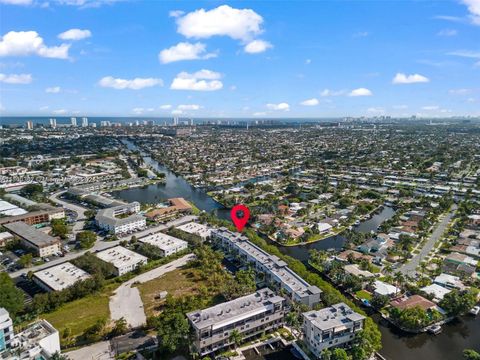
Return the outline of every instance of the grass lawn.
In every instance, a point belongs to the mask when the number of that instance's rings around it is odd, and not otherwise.
[[[182,268],[167,273],[160,277],[145,283],[137,285],[141,295],[142,300],[144,304],[144,308],[147,316],[158,315],[158,307],[164,300],[156,299],[162,291],[166,291],[171,295],[175,297],[180,297],[199,293],[198,289],[203,285],[199,275],[198,270],[190,268]]]
[[[365,299],[369,301],[371,301],[372,297],[372,294],[364,290],[361,290],[356,293],[356,296],[361,299]]]
[[[43,318],[50,322],[59,332],[61,338],[65,328],[70,328],[72,337],[78,336],[100,319],[105,318],[109,320],[110,316],[109,305],[109,292],[103,292],[103,293],[93,295],[67,303],[63,305],[53,312],[41,315],[40,318]]]

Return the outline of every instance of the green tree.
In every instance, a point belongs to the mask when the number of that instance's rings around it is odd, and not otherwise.
[[[33,259],[33,255],[29,253],[23,255],[19,258],[18,262],[23,268],[30,267],[32,263]]]
[[[23,310],[24,306],[24,296],[21,290],[16,287],[13,281],[7,273],[1,271],[0,276],[0,306],[6,309],[10,314],[13,318],[19,312]]]
[[[455,289],[450,292],[444,296],[444,298],[440,301],[439,306],[445,310],[449,315],[456,316],[463,314],[467,312],[475,305],[476,301],[476,291],[472,290],[465,290],[463,291]]]
[[[83,231],[76,234],[76,240],[79,244],[82,249],[88,249],[94,246],[95,243],[97,239],[97,234],[92,231],[87,231]]]
[[[51,222],[52,232],[54,236],[58,236],[62,238],[63,239],[65,239],[68,233],[68,228],[64,220],[65,219],[53,219]]]
[[[172,353],[185,344],[189,333],[189,325],[183,313],[179,312],[171,312],[167,313],[163,312],[159,317],[158,321],[157,334],[161,349],[165,350],[170,353]]]
[[[25,196],[30,197],[40,194],[43,192],[43,186],[40,184],[33,184],[33,183],[25,186],[21,189],[20,194]]]
[[[235,347],[238,347],[241,343],[243,340],[243,336],[238,330],[234,329],[231,333],[229,337],[229,341],[234,343]]]
[[[344,349],[340,348],[335,348],[333,351],[331,359],[334,360],[350,360],[351,358]]]
[[[110,334],[113,336],[116,336],[124,334],[128,331],[128,326],[127,322],[124,317],[120,317],[122,318],[116,320]]]
[[[480,360],[480,353],[472,349],[465,349],[463,352],[463,358],[467,360]]]

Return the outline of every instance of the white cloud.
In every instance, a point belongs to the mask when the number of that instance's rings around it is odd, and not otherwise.
[[[103,5],[111,5],[115,3],[124,0],[56,0],[55,4],[56,3],[61,5],[76,6],[82,8],[95,8],[99,7]]]
[[[320,94],[320,96],[325,97],[334,96],[338,96],[346,94],[344,90],[340,90],[336,91],[328,89],[324,89]]]
[[[76,29],[71,29],[59,34],[58,37],[59,38],[63,40],[70,40],[75,41],[91,37],[91,31],[86,29],[84,30],[78,29],[74,28]]]
[[[403,73],[397,73],[393,79],[392,82],[394,84],[405,84],[422,83],[426,83],[430,81],[427,77],[424,76],[419,74],[415,74],[407,75]]]
[[[460,57],[473,58],[475,59],[480,58],[480,52],[473,51],[467,50],[459,50],[457,51],[449,52],[448,55],[458,56]]]
[[[183,111],[181,110],[176,109],[172,110],[171,114],[174,115],[179,115],[183,113]]]
[[[168,104],[164,104],[166,105],[162,105],[158,107],[162,110],[168,110],[172,108],[172,105]]]
[[[283,102],[278,104],[270,103],[266,104],[266,107],[271,110],[280,111],[289,111],[290,109],[290,107],[288,103]]]
[[[254,11],[250,9],[236,9],[226,5],[222,5],[214,9],[207,11],[203,9],[196,10],[178,18],[177,17],[178,32],[188,38],[209,38],[213,36],[227,36],[237,40],[241,40],[245,42],[249,41],[262,32],[261,25],[263,21],[262,17]]]
[[[170,89],[177,90],[209,91],[214,91],[219,90],[223,88],[223,83],[219,79],[221,78],[221,74],[213,71],[204,69],[192,74],[191,73],[183,72],[179,73],[174,79],[171,84]]]
[[[49,47],[45,45],[43,40],[36,31],[10,31],[1,38],[0,45],[0,56],[20,56],[37,55],[43,57],[49,58],[68,59],[68,51],[71,45],[67,44],[62,44],[59,46],[55,46]]]
[[[357,32],[353,34],[354,39],[355,38],[359,38],[366,37],[369,35],[369,32],[365,31],[359,31],[361,32]]]
[[[254,115],[252,116],[266,116],[266,112],[256,112],[252,114]]]
[[[273,47],[274,46],[270,43],[266,41],[262,40],[254,40],[250,42],[244,47],[245,52],[252,54],[259,53],[266,51],[268,49]]]
[[[48,110],[49,108],[49,106],[41,106],[39,109],[39,110],[44,111]]]
[[[156,109],[152,108],[147,108],[137,107],[132,109],[132,113],[137,114],[135,115],[140,115],[146,112],[152,112]]]
[[[194,44],[186,42],[181,42],[167,49],[162,50],[159,54],[159,58],[160,62],[164,63],[169,63],[177,61],[188,60],[203,59],[207,59],[218,56],[214,53],[206,53],[206,45],[202,43],[198,42]]]
[[[28,84],[32,82],[32,78],[31,74],[6,74],[0,73],[0,82],[11,84]]]
[[[385,113],[385,109],[380,107],[371,107],[367,109],[368,114],[369,113],[376,114],[383,114]]]
[[[353,90],[347,95],[352,97],[365,96],[369,96],[373,95],[371,91],[369,89],[365,88],[358,88]]]
[[[183,15],[184,13],[185,15],[185,12],[181,10],[173,10],[169,12],[169,17],[177,18]]]
[[[182,110],[198,110],[202,107],[200,105],[196,104],[182,104],[177,106],[177,109]]]
[[[467,6],[468,10],[470,13],[470,18],[473,24],[478,25],[480,25],[480,0],[461,0],[461,2]]]
[[[435,105],[431,105],[429,106],[423,106],[422,109],[425,110],[429,111],[438,110],[439,108],[440,107]]]
[[[301,102],[300,104],[306,106],[315,106],[319,104],[319,100],[315,98],[311,98],[313,99],[308,99]]]
[[[158,86],[162,86],[164,82],[160,79],[156,78],[136,78],[129,80],[128,79],[114,78],[111,76],[106,76],[99,81],[99,85],[103,87],[113,88],[119,90],[128,89],[137,90],[149,87]]]
[[[54,86],[56,87],[49,87],[44,90],[48,93],[59,93],[61,89],[59,86]]]
[[[67,114],[68,111],[65,109],[56,109],[58,110],[53,110],[52,113],[56,115],[63,115]]]
[[[450,94],[459,95],[465,95],[471,93],[471,89],[463,88],[459,88],[461,89],[452,89],[448,91]]]
[[[31,5],[33,2],[33,0],[0,0],[0,4],[18,5]]]
[[[458,31],[454,29],[443,29],[436,34],[439,36],[449,37],[456,36],[458,33]]]

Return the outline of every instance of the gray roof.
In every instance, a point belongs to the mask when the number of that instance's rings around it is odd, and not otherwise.
[[[262,313],[270,309],[275,304],[286,300],[282,297],[275,295],[273,291],[268,288],[264,288],[256,292],[209,308],[188,313],[187,317],[196,328],[201,329],[211,326],[217,328],[251,317],[258,313]]]
[[[326,308],[319,310],[314,310],[307,312],[303,313],[303,315],[307,320],[311,321],[313,325],[321,330],[327,330],[338,327],[347,325],[353,322],[359,321],[365,319],[365,317],[353,311],[349,306],[342,302]]]
[[[6,229],[27,241],[31,243],[40,248],[54,244],[59,242],[59,240],[36,229],[30,226],[23,222],[15,222],[13,223],[5,224],[3,225]]]
[[[123,209],[129,209],[139,204],[138,202],[133,202],[129,204],[124,204],[100,210],[97,214],[95,218],[98,223],[111,225],[112,226],[119,226],[144,219],[144,217],[137,214],[133,214],[127,217],[123,218],[116,218],[115,215],[116,211]]]

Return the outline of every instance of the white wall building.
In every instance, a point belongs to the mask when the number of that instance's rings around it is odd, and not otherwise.
[[[14,332],[12,319],[10,318],[9,314],[6,309],[0,307],[0,354],[5,350],[10,347],[10,344],[14,336]]]
[[[152,245],[158,247],[162,252],[164,257],[172,255],[176,253],[184,250],[188,248],[188,243],[185,241],[163,233],[155,233],[139,239],[137,240],[140,242]]]
[[[209,308],[188,313],[187,317],[194,331],[194,336],[193,345],[195,349],[202,357],[207,354],[221,350],[233,344],[233,342],[230,338],[231,333],[235,330],[241,334],[244,340],[262,333],[274,330],[283,326],[284,322],[285,310],[286,302],[284,298],[276,295],[268,287],[251,294]]]
[[[141,230],[146,227],[146,219],[142,216],[137,214],[140,210],[140,204],[137,202],[133,202],[129,204],[120,205],[100,210],[95,218],[97,225],[102,229],[115,234],[121,234]],[[122,216],[126,214],[131,214],[130,216],[118,218],[118,216]]]
[[[304,321],[303,327],[304,337],[304,341],[310,350],[318,357],[324,349],[335,347],[348,347],[354,339],[357,332],[362,330],[365,317],[355,312],[348,306],[344,303],[339,303],[329,307],[319,310],[314,310],[303,313]]]
[[[33,277],[33,281],[42,288],[47,291],[60,291],[74,285],[76,282],[90,278],[90,275],[83,270],[77,267],[70,262],[66,262],[34,273]]]
[[[98,258],[108,263],[110,263],[115,267],[117,276],[120,276],[134,270],[138,267],[142,265],[146,264],[148,259],[146,257],[125,248],[120,246],[117,246],[112,248],[101,251],[95,254]]]
[[[252,266],[258,274],[264,274],[265,283],[276,290],[283,289],[287,292],[292,300],[305,304],[311,307],[319,302],[321,291],[318,287],[310,285],[297,274],[288,267],[286,263],[275,255],[271,255],[249,241],[248,238],[238,233],[231,232],[225,228],[212,230],[212,240],[221,246],[224,251],[236,257],[241,261]]]
[[[194,222],[189,222],[191,223],[184,224],[180,226],[175,227],[182,231],[192,234],[200,236],[203,240],[206,240],[211,234],[212,229],[206,225]]]

